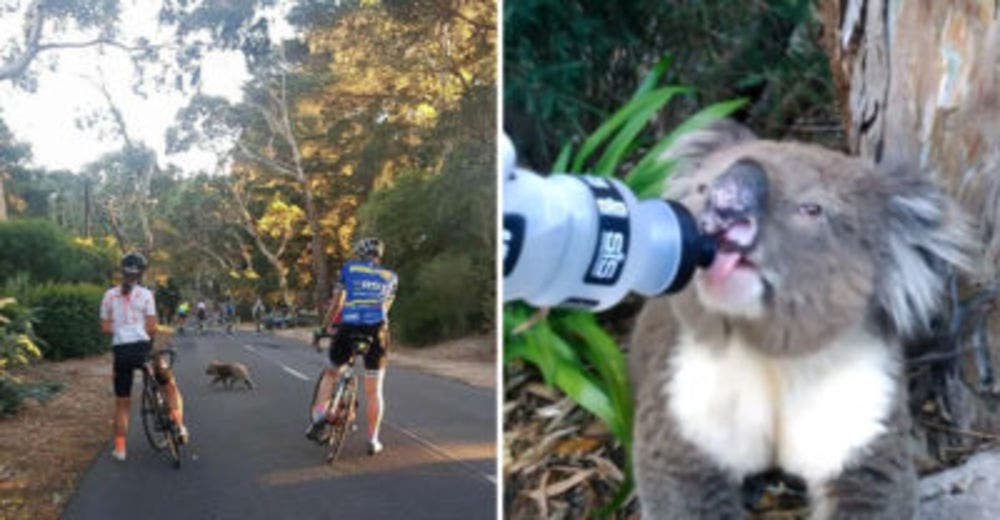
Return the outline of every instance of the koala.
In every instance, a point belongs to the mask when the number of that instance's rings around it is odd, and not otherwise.
[[[883,173],[867,161],[808,144],[762,140],[735,123],[724,121],[680,140],[668,153],[678,166],[664,196],[683,203],[696,218],[702,231],[716,237],[717,256],[681,293],[648,301],[640,313],[630,344],[630,370],[636,401],[633,460],[643,518],[655,519],[744,518],[740,487],[745,478],[777,469],[806,482],[811,518],[905,519],[916,515],[916,476],[906,440],[910,426],[902,341],[927,329],[943,295],[947,268],[968,269],[968,223],[956,206],[929,179],[902,169]]]
[[[232,388],[235,383],[243,382],[248,389],[253,389],[254,386],[249,376],[249,370],[244,364],[236,362],[228,363],[215,360],[210,363],[206,369],[206,374],[214,377],[209,384],[210,386],[221,381],[226,388]]]

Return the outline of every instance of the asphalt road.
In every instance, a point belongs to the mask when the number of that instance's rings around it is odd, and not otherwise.
[[[394,366],[390,361],[384,384],[387,405],[380,437],[386,449],[374,458],[367,455],[362,401],[358,430],[350,436],[339,458],[332,466],[324,462],[325,449],[305,439],[306,413],[315,378],[328,360],[301,342],[242,331],[233,336],[211,331],[204,336],[175,338],[174,347],[179,352],[174,371],[185,399],[185,416],[192,438],[179,471],[173,468],[162,455],[151,450],[143,434],[138,412],[139,374],[133,387],[133,408],[128,439],[128,460],[123,463],[112,460],[109,448],[98,454],[63,513],[66,519],[276,519],[353,518],[460,519],[495,518],[496,427],[494,391]],[[211,388],[203,369],[214,359],[246,363],[256,386],[254,390]]]

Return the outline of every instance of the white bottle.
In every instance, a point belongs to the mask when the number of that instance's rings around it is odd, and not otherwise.
[[[610,177],[558,174],[542,177],[530,171],[516,168],[514,147],[505,134],[501,144],[503,184],[503,219],[504,301],[523,300],[535,306],[575,307],[598,311],[614,305],[632,291],[648,297],[679,290],[691,279],[696,266],[709,266],[714,256],[714,240],[699,233],[695,219],[682,205],[670,201],[656,200],[639,201],[623,183]]]

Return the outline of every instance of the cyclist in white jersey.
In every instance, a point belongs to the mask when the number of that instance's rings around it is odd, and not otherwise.
[[[130,397],[134,371],[141,368],[152,348],[152,340],[157,328],[157,319],[153,294],[139,283],[147,264],[143,255],[133,252],[123,256],[121,263],[123,283],[107,290],[101,303],[100,316],[102,331],[112,335],[114,357],[113,366],[113,375],[115,398],[113,458],[125,461],[126,452],[125,445],[130,409]],[[179,426],[181,442],[187,442],[188,433],[183,421],[183,407],[181,395],[169,370],[155,373],[157,378],[163,386],[173,418]]]

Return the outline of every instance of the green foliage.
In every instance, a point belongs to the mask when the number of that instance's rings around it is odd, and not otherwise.
[[[31,310],[20,304],[12,297],[0,296],[0,416],[10,415],[21,409],[26,396],[44,399],[46,397],[42,389],[36,386],[22,384],[19,380],[8,373],[9,368],[25,365],[41,356],[32,324],[34,318]]]
[[[0,375],[4,374],[8,368],[24,365],[41,356],[41,352],[36,344],[37,339],[32,326],[33,314],[28,308],[18,304],[16,299],[9,297],[0,297]]]
[[[407,292],[400,296],[394,319],[399,336],[406,342],[426,343],[449,337],[457,337],[474,330],[484,318],[475,311],[480,295],[469,288],[482,287],[471,255],[451,250],[429,260],[417,269],[413,282],[407,286]]]
[[[385,264],[400,274],[399,294],[392,315],[392,321],[400,338],[409,343],[424,344],[491,328],[494,302],[495,178],[492,144],[487,141],[470,142],[459,143],[438,176],[414,170],[399,177],[392,187],[374,192],[359,211],[361,234],[380,236],[387,244]]]
[[[526,0],[504,3],[504,126],[516,142],[521,160],[538,170],[551,166],[564,142],[578,143],[616,108],[627,102],[644,75],[660,66],[659,57],[668,53],[673,61],[665,78],[668,82],[694,86],[697,94],[685,98],[669,113],[659,114],[657,133],[673,128],[703,106],[732,98],[747,98],[749,102],[736,117],[759,134],[769,137],[823,138],[835,146],[840,144],[839,121],[827,58],[819,43],[820,25],[813,11],[814,0],[767,0],[749,3],[717,0],[670,2],[603,2],[596,0]]]
[[[81,357],[104,352],[110,348],[110,340],[100,331],[99,312],[104,289],[93,284],[50,284],[33,289],[29,304],[37,310],[35,332],[42,341],[42,354],[46,359],[55,360],[76,357]]]
[[[0,416],[7,416],[15,414],[23,408],[25,398],[32,398],[40,402],[45,402],[53,398],[64,387],[61,383],[53,381],[46,381],[39,383],[23,383],[20,379],[6,375],[0,375]]]
[[[26,219],[0,222],[0,283],[19,273],[27,273],[34,282],[78,282],[105,283],[113,266],[110,250],[81,241],[74,240],[56,225],[47,221]]]

